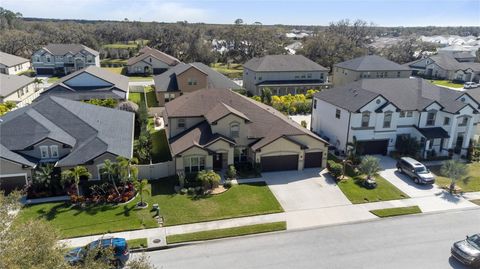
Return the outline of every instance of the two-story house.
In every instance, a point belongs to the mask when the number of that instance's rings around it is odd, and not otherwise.
[[[16,75],[20,73],[24,72],[30,69],[31,65],[30,60],[14,55],[3,52],[0,51],[0,73],[10,75]]]
[[[474,137],[479,119],[478,113],[480,105],[480,100],[476,99],[467,92],[456,91],[433,85],[422,79],[399,78],[401,79],[365,79],[314,94],[312,117],[312,131],[325,138],[341,152],[346,153],[348,144],[356,141],[358,152],[365,154],[385,154],[394,150],[398,136],[407,136],[415,138],[421,144],[421,152],[425,158],[429,154],[444,156],[449,154],[449,150],[453,150],[457,153],[465,155],[471,139]]]
[[[164,104],[184,94],[193,92],[201,89],[208,88],[239,89],[243,88],[230,79],[202,63],[195,62],[187,64],[183,63],[180,63],[163,73],[154,77],[156,96],[160,106],[164,106]]]
[[[22,107],[32,102],[38,95],[38,89],[35,84],[33,78],[25,76],[10,75],[0,74],[0,103],[4,103],[10,101],[16,103],[16,107]]]
[[[473,81],[478,82],[480,79],[480,63],[474,62],[474,58],[470,53],[463,52],[459,53],[441,53],[406,64],[410,68],[411,68],[414,75],[423,76],[427,78],[444,79],[465,82],[469,82]]]
[[[95,66],[100,67],[100,63],[99,52],[96,51],[86,46],[79,44],[49,44],[34,52],[32,56],[32,65],[38,76],[39,75],[65,75],[89,66]]]
[[[367,55],[335,64],[333,68],[333,82],[334,86],[341,86],[361,79],[380,78],[408,78],[411,74],[410,68],[401,65],[377,55]]]
[[[89,67],[79,70],[62,78],[42,92],[39,98],[42,98],[46,96],[56,96],[68,99],[80,101],[94,99],[104,99],[127,100],[129,92],[129,82],[128,77],[108,71],[108,70],[94,66],[89,66]]]
[[[314,167],[325,167],[327,158],[327,144],[324,140],[272,108],[233,91],[224,89],[202,89],[179,97],[165,105],[164,120],[171,153],[175,163],[177,173],[192,173],[207,169],[222,170],[233,164],[246,163],[260,166],[263,171],[298,170]]]
[[[166,71],[181,62],[177,58],[155,49],[146,46],[140,50],[138,55],[127,60],[127,74],[140,74],[144,75],[151,74],[160,74]]]
[[[301,55],[269,55],[259,58],[253,58],[243,65],[243,86],[249,92],[254,95],[261,95],[263,89],[269,88],[273,95],[304,94],[310,89],[315,89],[319,90],[327,85],[328,81],[328,69]]]
[[[92,175],[92,180],[100,179],[99,170],[107,158],[114,161],[117,156],[131,158],[133,153],[134,114],[133,113],[55,97],[48,97],[25,107],[9,112],[0,118],[0,188],[6,188],[23,187],[32,175],[32,168],[45,163],[50,163],[63,170],[79,165],[85,166]]]

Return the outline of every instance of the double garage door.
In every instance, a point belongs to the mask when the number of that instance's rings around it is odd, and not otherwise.
[[[54,69],[52,68],[36,68],[35,70],[37,75],[53,75],[54,73]]]
[[[388,139],[386,140],[379,140],[361,141],[357,141],[359,150],[362,155],[386,155],[388,151],[388,147],[389,141]]]
[[[26,184],[26,176],[24,175],[16,175],[14,176],[4,176],[0,177],[0,190],[4,191],[6,195],[7,194],[16,189],[19,190],[24,188]]]
[[[275,156],[261,157],[261,163],[262,171],[265,172],[276,171],[297,170],[298,166],[299,154],[294,154],[290,155]],[[315,152],[311,153],[305,153],[305,163],[304,167],[307,168],[321,167],[322,161],[322,152]]]

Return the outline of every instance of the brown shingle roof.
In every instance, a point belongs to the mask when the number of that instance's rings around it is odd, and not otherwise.
[[[2,64],[8,67],[9,67],[21,64],[27,62],[29,62],[29,60],[21,57],[3,52],[0,51],[0,64]]]
[[[132,65],[150,56],[159,60],[167,64],[167,65],[174,66],[180,62],[178,59],[172,56],[158,50],[146,46],[139,51],[140,55],[131,58],[127,60],[127,65]]]
[[[244,64],[244,68],[247,68],[254,71],[267,72],[283,72],[306,71],[328,71],[328,69],[301,55],[269,55],[259,58],[253,58]]]

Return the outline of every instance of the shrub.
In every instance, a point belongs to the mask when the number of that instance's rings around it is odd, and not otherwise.
[[[305,128],[307,128],[307,122],[304,120],[301,121],[301,126]]]
[[[337,163],[331,160],[330,159],[327,163],[327,168],[329,172],[335,179],[339,179],[342,174],[343,170],[343,168],[342,164]]]
[[[187,189],[187,193],[190,195],[194,195],[195,193],[195,188],[191,187]]]
[[[197,175],[197,180],[201,182],[205,190],[206,189],[213,189],[217,187],[218,187],[221,178],[220,177],[218,174],[211,170],[207,171],[203,170],[204,171],[200,171]]]
[[[234,165],[230,165],[228,168],[227,172],[226,175],[227,173],[227,178],[232,179],[236,178],[237,174],[237,173],[236,169]]]
[[[226,179],[223,185],[225,189],[226,187],[227,189],[232,187],[232,181],[227,179],[227,181]]]
[[[203,194],[203,187],[199,186],[195,187],[195,193],[199,195],[202,194]]]
[[[181,190],[180,188],[180,194],[183,195],[187,194],[188,190],[186,188],[182,188]]]

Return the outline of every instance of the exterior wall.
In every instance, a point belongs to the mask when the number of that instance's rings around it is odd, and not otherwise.
[[[214,133],[218,133],[226,136],[232,138],[230,132],[230,125],[233,123],[238,123],[240,128],[239,131],[239,137],[234,139],[237,145],[235,146],[247,146],[251,143],[248,138],[248,129],[247,124],[244,119],[232,114],[231,114],[219,120],[216,125],[211,125],[212,131]]]
[[[178,125],[178,120],[181,118],[169,118],[168,127],[169,132],[168,136],[169,138],[173,137],[182,132],[203,121],[204,121],[204,117],[194,117],[190,118],[182,118],[185,119],[185,127],[183,128],[179,128]]]
[[[186,93],[192,92],[196,90],[203,89],[208,87],[207,79],[207,75],[196,68],[192,67],[190,67],[190,68],[179,75],[177,75],[177,81],[178,87],[181,92]],[[188,85],[189,79],[194,79],[198,82],[197,83],[196,85]]]
[[[315,105],[312,110],[312,114],[311,127],[312,131],[316,133],[322,137],[328,137],[330,144],[342,150],[346,148],[348,130],[349,128],[350,112],[342,108],[338,108],[341,112],[340,119],[335,118],[337,107],[321,100],[316,98],[313,99],[317,102],[315,109]]]
[[[115,162],[117,156],[109,153],[106,153],[94,159],[92,164],[77,164],[79,165],[83,165],[90,172],[92,176],[89,180],[100,180],[100,175],[99,171],[100,169],[103,165],[104,161],[108,159],[112,161],[113,162]],[[74,167],[62,167],[62,171],[67,170],[72,168]]]
[[[407,78],[411,75],[411,71],[407,70],[403,70],[397,71],[398,70],[379,71],[375,71],[365,72],[346,69],[339,67],[334,67],[333,76],[333,83],[335,86],[339,86],[363,79],[374,78]]]
[[[46,139],[34,145],[32,150],[24,151],[18,151],[21,153],[34,158],[38,159],[42,159],[41,156],[41,152],[40,147],[43,146],[48,146],[49,158],[43,159],[46,160],[56,161],[59,159],[65,156],[71,152],[71,148],[63,148],[63,144],[53,140],[49,139]],[[59,158],[51,158],[51,153],[50,146],[54,146],[53,145],[57,146],[58,150]]]
[[[85,72],[84,72],[64,82],[64,84],[65,84],[72,87],[93,86],[104,87],[112,86],[112,83],[110,83],[97,77]]]
[[[228,143],[222,140],[218,140],[218,141],[212,144],[207,147],[208,149],[217,153],[222,153],[227,154],[227,164],[230,165],[234,163],[234,147],[232,146]]]
[[[141,73],[145,73],[145,67],[149,68],[152,73],[154,68],[155,69],[168,69],[172,66],[170,66],[164,62],[150,56],[132,65],[128,66],[127,67],[128,73],[130,74]]]
[[[170,101],[180,96],[180,92],[170,92],[164,91],[166,92],[156,92],[156,96],[158,103],[160,107],[164,107],[166,102],[165,98],[166,99],[169,99],[167,100]],[[168,98],[164,95],[168,94]]]
[[[298,135],[294,136],[289,136],[289,138],[295,141],[305,145],[308,145],[308,149],[303,150],[305,153],[312,152],[319,152],[319,151],[323,152],[322,163],[322,167],[326,167],[328,155],[328,146],[323,142],[311,137],[312,136],[306,135]]]
[[[177,156],[175,159],[175,165],[177,173],[185,171],[184,170],[184,165],[183,158],[186,157],[197,156],[201,156],[205,157],[205,170],[209,170],[213,169],[213,156],[208,154],[208,152],[204,150],[197,147],[194,147],[182,153],[181,156]]]
[[[260,164],[262,156],[277,156],[297,154],[299,155],[298,170],[303,170],[304,162],[304,151],[300,147],[300,146],[294,143],[283,138],[281,138],[263,147],[260,152],[256,152],[255,157],[255,162]]]
[[[31,167],[25,168],[22,167],[22,165],[2,158],[0,158],[0,165],[1,169],[0,172],[0,176],[5,176],[11,174],[26,174],[28,179],[31,179],[32,168]]]
[[[4,98],[0,98],[0,102],[5,103],[3,102],[11,101],[17,103],[17,107],[22,107],[27,104],[31,103],[33,100],[33,95],[38,96],[38,94],[36,95],[34,94],[39,92],[36,89],[35,83],[31,83],[27,85],[9,95]]]
[[[29,70],[31,66],[31,64],[30,62],[27,62],[12,66],[8,66],[1,64],[0,65],[0,73],[3,73],[9,75],[16,75],[22,72]]]

